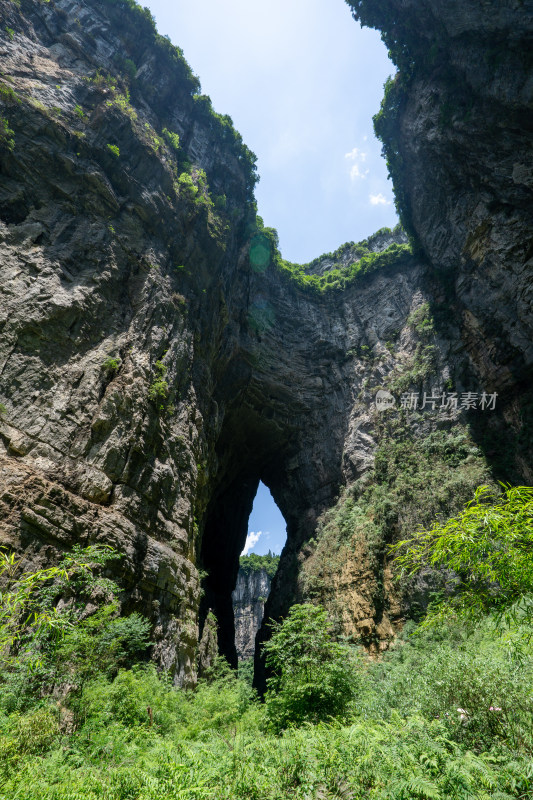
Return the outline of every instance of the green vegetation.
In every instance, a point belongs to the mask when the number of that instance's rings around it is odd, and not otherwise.
[[[506,642],[497,635],[492,614],[481,616],[474,630],[442,617],[432,629],[421,631],[409,622],[393,648],[379,661],[370,661],[359,649],[333,641],[324,609],[310,604],[294,606],[285,621],[274,625],[274,634],[266,648],[272,672],[264,705],[258,702],[250,685],[250,664],[243,665],[239,678],[220,660],[194,690],[177,689],[143,659],[148,641],[148,623],[140,616],[118,617],[117,586],[100,575],[115,554],[107,548],[78,548],[52,571],[22,572],[15,558],[4,553],[4,581],[0,598],[2,641],[11,641],[0,669],[0,800],[157,800],[164,799],[277,800],[284,798],[349,798],[353,800],[524,800],[533,794],[533,651],[523,647],[518,661],[508,641],[522,641],[533,620],[525,614],[510,617]],[[532,548],[528,546],[532,489],[521,488],[489,501],[483,492],[460,518],[476,520],[476,532],[483,515],[468,510],[490,504],[492,529],[502,541],[512,572],[532,574]],[[501,563],[498,548],[490,547],[485,561]],[[434,546],[421,535],[425,557],[432,556]],[[463,553],[469,562],[470,542],[465,536]]]
[[[421,338],[428,338],[434,334],[434,325],[433,320],[428,302],[424,302],[416,309],[411,313],[407,319],[407,323],[414,329]]]
[[[484,762],[504,771],[521,752],[529,766],[529,791],[533,790],[532,750],[533,744],[533,698],[530,687],[533,674],[533,656],[531,649],[519,660],[510,656],[507,640],[504,644],[495,634],[492,617],[479,622],[475,630],[467,630],[460,624],[444,623],[430,631],[418,629],[413,623],[408,623],[395,645],[380,662],[372,664],[360,684],[358,698],[361,710],[368,719],[394,720],[398,714],[403,720],[414,716],[433,721],[441,729],[443,738],[452,744],[456,753],[467,748],[483,756]],[[510,635],[511,640],[519,643],[528,628],[518,625]],[[445,757],[440,763],[440,771],[447,772],[450,767]],[[516,795],[510,796],[521,796],[516,786]]]
[[[292,725],[300,725],[305,722],[317,722],[333,717],[344,717],[355,694],[355,669],[350,669],[350,649],[332,640],[328,632],[327,613],[322,607],[310,604],[294,605],[284,622],[271,624],[272,636],[265,644],[266,664],[273,674],[267,681],[266,705],[268,719],[272,729],[278,733]]]
[[[201,122],[205,123],[217,142],[225,146],[230,155],[237,160],[242,170],[245,184],[244,196],[238,199],[253,205],[253,189],[258,179],[255,156],[243,142],[241,135],[236,131],[230,116],[217,114],[213,109],[209,98],[200,94],[200,82],[192,72],[180,48],[173,45],[167,37],[158,34],[153,16],[148,8],[143,8],[134,0],[104,0],[108,7],[109,16],[116,26],[123,40],[128,46],[128,54],[121,65],[127,83],[131,85],[132,92],[145,90],[152,87],[143,86],[142,78],[134,79],[134,70],[137,64],[141,62],[148,47],[154,52],[159,72],[168,76],[169,81],[180,87],[184,97],[190,97],[193,114]],[[167,106],[167,96],[162,96],[159,112],[164,117]],[[155,93],[153,100],[155,104],[159,102]],[[123,110],[128,111],[126,105]]]
[[[381,252],[372,252],[369,248],[376,235],[386,232],[393,233],[388,229],[384,229],[368,239],[358,244],[347,243],[333,253],[322,255],[306,266],[285,261],[279,252],[277,232],[272,228],[265,228],[261,217],[256,217],[256,230],[250,241],[249,257],[251,266],[255,271],[264,271],[270,263],[294,285],[303,290],[320,294],[334,290],[341,290],[361,280],[364,276],[408,262],[412,256],[411,245],[393,244]],[[322,275],[307,274],[307,270],[325,259],[331,259],[337,263]],[[354,260],[346,266],[342,266],[341,261],[342,257],[347,255]]]
[[[209,194],[207,179],[205,171],[196,167],[192,167],[190,172],[182,172],[179,177],[178,182],[178,190],[180,194],[184,195],[187,200],[193,202],[197,205],[206,207],[208,211],[212,210],[214,205]]]
[[[12,87],[0,82],[0,100],[5,103],[10,104],[16,103],[20,102],[17,96]]]
[[[412,246],[416,248],[416,237],[403,173],[404,165],[401,149],[401,119],[407,98],[408,88],[413,77],[424,70],[435,70],[438,64],[442,70],[449,69],[449,61],[438,38],[434,38],[430,47],[428,39],[420,35],[420,29],[431,26],[431,21],[424,19],[425,10],[420,9],[417,26],[413,25],[408,16],[388,0],[347,0],[355,19],[365,26],[378,30],[389,52],[389,56],[398,69],[397,75],[387,78],[384,88],[384,95],[379,112],[373,118],[375,134],[382,143],[382,153],[386,160],[388,171],[393,183],[396,209],[403,227],[408,235]],[[441,116],[442,125],[450,115],[450,110],[445,103]],[[461,88],[455,81],[454,96],[461,93]],[[470,113],[467,107],[464,113]]]
[[[13,151],[15,146],[15,138],[14,131],[10,128],[8,120],[4,118],[0,117],[0,146],[6,147],[5,148],[10,151]]]
[[[127,58],[124,60],[123,67],[125,72],[130,80],[134,79],[137,72],[137,67],[135,63],[132,59]]]
[[[80,119],[84,121],[87,119],[84,111],[82,107],[78,104],[76,104],[74,110],[77,115]]]
[[[179,176],[178,183],[179,189],[182,194],[188,199],[194,201],[198,193],[198,187],[193,180],[192,176],[188,172],[184,172]]]
[[[379,30],[381,37],[388,49],[390,58],[406,76],[411,74],[414,64],[415,52],[418,48],[415,34],[409,31],[409,23],[399,11],[393,9],[389,0],[347,0],[348,5],[352,8],[352,13],[355,19],[363,25]]]
[[[102,365],[102,369],[109,373],[112,372],[116,372],[119,368],[122,360],[110,356],[110,357],[106,358]]]
[[[279,565],[280,556],[272,554],[270,550],[267,555],[258,555],[253,553],[245,556],[241,556],[239,560],[239,568],[246,574],[253,572],[257,572],[261,570],[265,570],[271,579],[274,575]]]
[[[227,198],[225,194],[221,195],[214,196],[214,204],[217,211],[222,212],[227,209]]]
[[[355,571],[367,563],[367,584],[373,587],[373,602],[380,606],[384,603],[386,558],[388,544],[408,537],[416,530],[459,510],[472,496],[477,486],[489,481],[489,472],[482,454],[473,441],[466,427],[456,425],[449,430],[435,431],[423,438],[401,411],[397,416],[381,419],[378,428],[378,441],[373,472],[340,497],[338,503],[324,514],[318,524],[315,540],[310,542],[310,556],[304,564],[302,575],[306,595],[314,598],[328,608],[338,634],[354,635],[343,623],[345,602],[341,591],[335,589],[335,579],[351,563]],[[420,611],[412,604],[411,612],[415,617]]]
[[[120,155],[119,147],[108,143],[107,145],[107,149],[111,152],[114,157],[118,158]]]
[[[388,175],[392,180],[395,199],[395,207],[403,227],[409,237],[412,247],[415,241],[415,233],[403,178],[403,158],[401,152],[400,130],[401,132],[400,120],[406,100],[406,92],[403,80],[398,75],[394,78],[389,77],[384,86],[384,95],[379,112],[373,118],[374,129],[377,137],[382,143],[382,154],[385,158],[388,170]]]
[[[150,385],[148,391],[148,397],[156,406],[159,412],[162,413],[169,410],[169,407],[166,402],[169,398],[170,390],[167,380],[165,378],[168,368],[162,361],[158,360],[155,364],[155,379]]]
[[[453,594],[434,605],[423,624],[428,625],[455,616],[479,619],[491,612],[497,612],[499,617],[505,616],[508,624],[519,615],[533,624],[533,489],[526,487],[508,487],[501,496],[488,486],[479,486],[474,498],[458,516],[441,523],[435,523],[429,530],[397,543],[395,548],[403,553],[396,559],[401,567],[412,575],[425,565],[451,570],[461,579]]]
[[[12,28],[6,26],[5,29],[5,30],[9,37],[10,41],[13,41],[15,32]]]
[[[13,553],[7,553],[3,548],[0,552],[0,576],[3,585],[7,583],[7,587],[0,595],[0,662],[5,661],[7,652],[25,635],[29,621],[37,635],[45,626],[52,629],[56,627],[56,615],[48,609],[35,608],[34,598],[36,591],[42,583],[56,579],[64,579],[68,577],[67,567],[55,567],[34,572],[14,580],[20,564]]]
[[[423,303],[409,315],[407,322],[419,338],[413,354],[407,363],[398,364],[392,372],[388,375],[386,380],[387,388],[395,395],[405,392],[414,385],[421,386],[436,369],[436,348],[434,342],[435,331],[434,320],[429,303]]]
[[[210,128],[215,130],[220,142],[228,145],[242,168],[245,180],[245,196],[248,202],[255,205],[253,199],[253,189],[258,180],[256,163],[257,157],[244,143],[241,135],[237,132],[229,115],[222,115],[214,111],[210,98],[206,95],[194,94],[195,111],[208,123]]]
[[[113,93],[113,99],[106,101],[106,106],[111,107],[115,106],[128,116],[133,120],[137,120],[137,114],[131,105],[129,92],[127,89],[123,94],[118,90],[115,85],[111,86]]]
[[[180,145],[179,135],[171,131],[164,127],[162,131],[163,135],[169,144],[175,151],[179,151]]]
[[[5,405],[6,404],[0,403],[0,415],[7,413],[7,409]]]
[[[436,366],[436,349],[434,345],[422,342],[418,342],[411,358],[401,371],[398,367],[390,373],[386,380],[387,388],[395,395],[405,392],[413,385],[420,386],[427,380],[434,371]]]

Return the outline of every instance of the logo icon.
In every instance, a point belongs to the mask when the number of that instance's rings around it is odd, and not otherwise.
[[[385,390],[379,390],[376,395],[375,402],[376,407],[379,412],[392,408],[396,405],[396,401],[393,395],[389,392]]]

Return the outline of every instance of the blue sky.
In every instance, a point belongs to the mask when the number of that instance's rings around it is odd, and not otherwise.
[[[263,556],[270,550],[276,554],[280,553],[286,539],[286,525],[283,517],[272,497],[269,490],[264,484],[260,482],[248,526],[248,534],[243,554],[256,553]]]
[[[147,0],[160,32],[169,36],[173,43],[181,47],[194,73],[201,79],[202,91],[210,96],[216,111],[230,115],[246,143],[257,156],[260,180],[256,188],[259,215],[278,232],[283,257],[302,264],[351,240],[360,241],[382,227],[397,224],[392,191],[380,145],[373,135],[372,116],[379,110],[385,79],[395,71],[377,32],[361,29],[342,0],[271,0],[267,3],[256,0]],[[261,483],[249,522],[249,552],[280,552],[285,540],[285,523],[268,490]]]
[[[159,31],[181,47],[191,67],[201,80],[203,92],[210,95],[216,111],[230,115],[246,143],[257,154],[260,179],[256,189],[259,212],[267,225],[277,228],[283,257],[301,264],[350,240],[360,241],[381,227],[397,224],[392,192],[380,146],[373,133],[372,116],[379,108],[386,77],[395,72],[377,32],[359,28],[343,0],[271,0],[267,3],[256,0],[176,0],[149,0],[148,5],[156,20]]]

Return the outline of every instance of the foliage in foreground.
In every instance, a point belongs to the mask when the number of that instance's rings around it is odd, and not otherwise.
[[[456,614],[464,618],[480,618],[493,610],[506,617],[508,621],[523,612],[533,622],[533,487],[508,487],[500,497],[487,486],[481,486],[476,491],[474,498],[459,515],[443,523],[435,523],[431,528],[395,545],[394,550],[401,550],[396,562],[411,575],[426,565],[453,570],[459,582],[454,593],[433,606],[423,623],[427,626],[439,619],[445,619]]]
[[[318,722],[329,717],[339,718],[345,715],[355,692],[355,670],[350,663],[350,652],[348,648],[332,640],[328,630],[327,612],[321,607],[310,604],[294,605],[282,623],[272,623],[272,638],[264,644],[267,667],[272,669],[273,674],[267,681],[266,707],[269,720],[273,729],[278,732],[291,725],[306,722]]]
[[[1,718],[0,739],[1,799],[45,800],[152,800],[180,798],[202,798],[276,800],[280,798],[372,798],[406,800],[421,798],[474,798],[478,800],[527,797],[533,786],[533,770],[528,759],[503,748],[477,754],[453,737],[453,726],[444,719],[428,719],[417,713],[404,714],[388,709],[387,718],[369,705],[354,709],[351,723],[323,722],[286,730],[281,736],[265,733],[265,712],[241,681],[228,674],[217,677],[212,683],[202,683],[196,692],[176,691],[148,666],[120,672],[113,682],[102,678],[85,687],[77,713],[77,729],[68,735],[56,705],[41,704],[24,715],[12,714]],[[367,702],[371,703],[371,691],[379,692],[379,681],[371,676]],[[147,713],[147,706],[153,710],[153,725]],[[455,712],[456,726],[461,725]]]
[[[522,634],[532,628],[528,615],[509,617],[507,639],[501,639],[491,614],[480,618],[476,629],[445,620],[419,634],[412,624],[381,662],[371,663],[357,648],[339,645],[330,639],[325,611],[311,604],[295,606],[285,621],[276,625],[266,652],[274,672],[264,704],[260,703],[247,681],[237,676],[221,661],[194,691],[176,690],[165,675],[158,675],[153,665],[137,662],[146,644],[145,622],[139,616],[120,619],[113,604],[117,589],[91,573],[103,565],[95,563],[78,580],[82,601],[101,590],[108,601],[98,613],[67,603],[70,625],[56,633],[45,626],[31,632],[31,623],[4,662],[0,682],[0,800],[144,800],[210,798],[221,800],[278,800],[282,798],[406,800],[524,800],[533,796],[533,649]],[[58,583],[53,580],[34,599],[36,608],[45,608],[56,596]],[[512,494],[517,521],[529,502],[527,493]],[[533,555],[526,547],[522,568],[526,575]],[[113,658],[104,661],[106,642]],[[518,661],[516,641],[523,643]]]

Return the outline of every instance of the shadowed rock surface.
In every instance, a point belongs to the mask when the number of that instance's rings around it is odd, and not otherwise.
[[[256,220],[253,159],[228,120],[213,113],[179,52],[155,34],[144,12],[101,0],[58,0],[53,4],[0,0],[0,9],[14,37],[1,30],[0,279],[0,402],[0,530],[2,543],[23,552],[28,567],[50,563],[75,543],[106,542],[124,554],[113,571],[124,587],[123,609],[144,612],[153,624],[153,658],[182,684],[195,683],[199,650],[212,651],[212,631],[204,629],[209,610],[216,614],[219,650],[237,664],[232,598],[249,515],[260,479],[268,486],[287,523],[287,543],[265,607],[265,617],[281,618],[293,602],[312,596],[326,602],[339,632],[381,650],[409,610],[409,592],[394,585],[385,545],[403,532],[459,508],[479,482],[492,480],[487,461],[496,466],[496,478],[530,480],[531,254],[531,199],[525,151],[529,135],[524,68],[516,60],[491,84],[465,80],[462,91],[472,99],[473,119],[440,131],[438,111],[429,113],[432,85],[451,91],[445,75],[425,74],[402,91],[402,134],[412,224],[423,246],[418,257],[401,250],[387,265],[360,275],[343,288],[302,286],[279,266],[270,240]],[[507,103],[520,82],[517,114],[500,114],[494,137],[482,136],[482,116]],[[348,245],[339,260],[321,256],[307,272],[318,276],[358,261],[356,246]],[[462,393],[498,392],[495,412],[461,409]],[[422,470],[400,486],[401,475],[439,461],[438,484],[429,486]],[[397,409],[380,414],[373,401],[378,388],[393,392]],[[408,408],[407,393],[439,397],[423,409]],[[404,235],[388,232],[376,244],[376,252]],[[452,32],[438,38],[456,59]],[[458,407],[439,401],[445,392],[458,394]],[[400,13],[414,20],[414,5],[402,3]],[[258,659],[258,685],[265,677]]]

